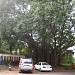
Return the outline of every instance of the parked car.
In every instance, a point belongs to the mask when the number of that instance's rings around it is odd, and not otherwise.
[[[32,72],[33,70],[33,62],[32,58],[21,58],[19,64],[19,72],[26,71]]]
[[[46,62],[38,62],[38,63],[34,65],[34,69],[40,70],[41,71],[52,71],[52,66],[50,65]]]

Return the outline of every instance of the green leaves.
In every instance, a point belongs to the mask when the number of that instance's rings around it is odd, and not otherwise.
[[[3,36],[3,40],[8,42],[8,44],[12,52],[12,49],[18,49],[18,48],[22,49],[26,48],[26,45],[23,44],[27,44],[27,47],[31,50],[33,50],[34,57],[36,58],[40,57],[39,58],[39,60],[45,60],[45,58],[49,58],[46,61],[51,58],[54,60],[51,60],[51,61],[55,63],[54,61],[56,59],[58,62],[58,54],[63,54],[64,50],[65,52],[67,48],[74,45],[75,44],[74,39],[75,41],[75,37],[72,34],[72,29],[74,26],[74,21],[73,16],[75,15],[72,15],[71,16],[73,7],[71,3],[71,0],[66,0],[68,1],[62,0],[13,0],[6,0],[5,3],[1,3],[5,6],[1,6],[0,9],[0,21],[1,19],[0,26],[2,28],[0,28],[2,32],[1,36]],[[15,37],[12,39],[10,35],[14,35]],[[40,56],[38,56],[39,54],[40,52]],[[56,57],[54,59],[52,57]],[[19,40],[20,42],[17,41]],[[49,55],[51,56],[50,58]],[[26,52],[25,50],[24,52]],[[57,56],[57,60],[56,58]],[[37,54],[37,57],[36,56]]]

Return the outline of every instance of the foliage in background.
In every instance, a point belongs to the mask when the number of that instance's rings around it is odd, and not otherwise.
[[[70,64],[74,63],[73,58],[73,54],[71,53],[67,53],[69,54],[65,54],[64,58],[63,56],[64,60],[63,58],[64,62],[65,63]]]
[[[24,48],[26,49],[22,49],[19,54],[24,55],[26,56],[24,57],[29,57],[30,56],[29,53],[30,55],[29,50],[28,48]]]
[[[9,48],[11,55],[13,50],[17,51],[19,49],[21,54],[25,54],[28,58],[28,56],[33,58],[36,62],[41,61],[46,61],[55,66],[56,66],[60,65],[60,61],[63,55],[67,50],[67,49],[75,44],[74,30],[75,18],[73,11],[73,7],[72,0],[3,0],[2,1],[0,5],[0,35],[2,41],[3,39],[2,45],[0,42],[1,46],[1,49],[6,48],[6,44],[3,44],[3,42],[6,42],[8,45],[8,50]],[[25,49],[28,48],[29,50]],[[69,62],[68,59],[67,61]],[[66,57],[65,58],[66,60]]]

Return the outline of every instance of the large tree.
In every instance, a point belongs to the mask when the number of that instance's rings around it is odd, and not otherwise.
[[[28,0],[29,1],[25,0],[10,0],[10,3],[9,0],[6,0],[6,2],[5,6],[0,9],[4,8],[3,9],[2,11],[1,14],[2,12],[1,24],[3,28],[6,27],[6,25],[9,26],[9,30],[5,28],[7,30],[4,32],[8,31],[6,34],[8,33],[9,34],[5,36],[8,36],[11,31],[12,33],[12,29],[16,34],[15,36],[17,37],[16,41],[22,41],[26,43],[30,50],[30,51],[31,56],[33,52],[33,58],[37,60],[35,61],[46,61],[54,65],[55,66],[57,66],[59,62],[60,63],[62,55],[64,54],[68,47],[70,47],[74,45],[75,44],[74,42],[75,38],[73,34],[72,33],[72,29],[74,26],[75,21],[72,14],[73,5],[71,0],[65,0],[67,1],[63,0],[30,0],[32,1]],[[12,16],[11,19],[13,19],[12,23],[11,21],[10,23],[10,16]],[[9,10],[7,9],[10,8],[9,11],[11,12],[5,12]],[[12,44],[12,41],[9,42]],[[10,5],[12,4],[12,6],[8,6]],[[4,29],[2,30],[4,31]],[[11,40],[10,38],[9,40]],[[6,16],[7,15],[9,16]],[[4,24],[4,27],[3,26]]]
[[[67,49],[69,47],[74,45],[74,41],[75,39],[73,35],[72,34],[72,30],[71,30],[74,26],[75,20],[72,19],[72,5],[71,0],[66,0],[68,1],[62,0],[51,0],[53,1],[49,0],[51,1],[47,0],[49,1],[44,0],[44,1],[43,0],[35,2],[34,3],[34,14],[33,12],[34,19],[36,22],[36,26],[38,29],[38,30],[39,42],[41,46],[41,50],[40,48],[42,55],[41,53],[42,61],[45,61],[48,57],[48,61],[50,59],[49,56],[50,55],[51,55],[52,63],[56,66],[58,62],[58,58],[59,56],[60,58],[62,53],[63,54]],[[60,60],[62,58],[59,59]]]

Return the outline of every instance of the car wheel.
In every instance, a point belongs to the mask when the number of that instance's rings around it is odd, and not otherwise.
[[[39,68],[40,72],[42,72],[41,67],[40,70]]]
[[[23,70],[19,69],[19,73],[22,73],[22,71]]]
[[[32,69],[30,72],[31,73],[33,73]]]

